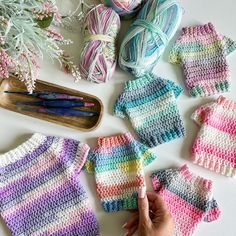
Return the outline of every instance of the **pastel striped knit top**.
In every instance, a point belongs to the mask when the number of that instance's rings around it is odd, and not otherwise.
[[[97,221],[91,208],[86,194],[78,179],[81,169],[85,162],[89,149],[87,145],[75,140],[50,136],[46,136],[41,134],[34,134],[30,139],[15,149],[0,156],[0,205],[1,215],[14,236],[26,236],[30,235],[35,236],[63,236],[67,235],[86,236],[95,236],[99,235],[99,230]]]
[[[194,163],[221,174],[231,177],[236,177],[236,102],[229,100],[222,96],[220,96],[215,102],[209,103],[205,105],[198,108],[192,115],[192,119],[196,121],[201,127],[193,146],[192,151],[193,159]]]
[[[113,212],[130,209],[137,209],[137,193],[140,187],[146,186],[144,172],[144,167],[150,163],[157,157],[144,145],[135,140],[130,133],[123,134],[110,137],[102,137],[98,139],[98,147],[91,151],[88,157],[88,160],[85,166],[87,171],[91,173],[95,173],[96,188],[103,207],[106,212]]]
[[[205,179],[190,172],[189,168],[185,165],[180,168],[156,171],[156,172],[152,174],[152,181],[154,190],[158,192],[163,198],[167,205],[167,206],[175,221],[175,229],[174,236],[191,236],[194,232],[197,226],[201,221],[210,222],[218,219],[221,213],[219,209],[216,201],[213,197],[212,185],[212,181]]]
[[[229,68],[226,56],[236,49],[236,42],[225,36],[224,36],[217,32],[212,24],[208,23],[209,24],[186,27],[182,29],[182,35],[177,40],[170,53],[170,62],[182,65],[184,74],[186,78],[185,82],[191,96],[195,97],[200,96],[202,97],[224,92],[228,91],[230,86],[229,77]]]
[[[184,136],[185,134],[185,129],[183,123],[177,104],[176,99],[182,92],[182,88],[169,80],[163,79],[152,74],[148,74],[133,80],[126,82],[124,90],[117,100],[114,109],[114,114],[122,118],[128,117],[132,125],[142,142],[148,146],[153,147],[158,145]]]

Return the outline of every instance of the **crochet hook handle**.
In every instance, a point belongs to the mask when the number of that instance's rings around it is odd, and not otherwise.
[[[84,102],[79,102],[67,100],[51,100],[47,101],[29,102],[16,102],[16,105],[25,105],[36,106],[53,107],[69,108],[74,107],[90,107],[94,106],[94,103]]]
[[[15,94],[31,96],[41,98],[39,99],[54,100],[65,100],[63,99],[72,100],[79,100],[77,101],[83,100],[83,97],[75,96],[61,93],[53,92],[35,92],[31,93],[31,94],[27,92],[9,91],[4,91],[4,93],[11,94]]]
[[[85,111],[73,109],[57,108],[23,108],[19,107],[18,110],[23,111],[29,111],[43,113],[55,115],[62,116],[80,117],[89,117],[98,115],[98,113],[94,112]]]

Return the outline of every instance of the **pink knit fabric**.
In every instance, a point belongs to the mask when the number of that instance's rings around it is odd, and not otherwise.
[[[222,96],[220,96],[216,101],[202,106],[195,111],[192,116],[192,119],[196,121],[201,127],[193,146],[192,150],[193,158],[194,163],[204,167],[221,174],[231,177],[236,177],[236,102],[229,100]]]
[[[197,226],[201,221],[210,222],[218,219],[220,215],[220,211],[218,205],[216,201],[212,196],[212,182],[201,177],[195,175],[188,169],[187,164],[178,169],[173,169],[161,170],[156,172],[152,174],[152,181],[154,190],[158,192],[163,198],[166,203],[168,208],[172,215],[175,221],[175,229],[174,236],[191,236],[195,230]]]
[[[219,93],[226,92],[230,89],[229,72],[229,68],[226,56],[236,49],[236,42],[229,38],[224,36],[217,32],[212,24],[210,23],[204,25],[190,26],[182,29],[182,35],[179,37],[170,53],[170,62],[176,64],[181,64],[186,80],[186,86],[189,90],[190,95],[194,97],[199,96],[207,96]]]

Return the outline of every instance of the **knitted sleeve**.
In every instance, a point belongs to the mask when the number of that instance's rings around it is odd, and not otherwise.
[[[125,98],[124,94],[121,94],[116,101],[115,105],[114,106],[114,115],[120,117],[120,118],[124,118],[126,117],[125,106]]]
[[[152,173],[151,177],[152,179],[152,183],[154,191],[159,192],[162,187],[164,186],[168,186],[171,182],[173,178],[174,174],[174,170],[172,169],[167,169],[165,170],[160,170],[153,173]]]
[[[65,168],[69,173],[72,176],[79,174],[83,167],[86,161],[88,155],[89,149],[90,149],[88,145],[76,140],[65,138],[58,138],[59,147],[62,147],[62,151],[61,149],[60,154],[58,157],[60,162]]]
[[[169,62],[173,64],[181,64],[182,61],[180,48],[181,44],[180,46],[179,38],[174,44],[170,52],[169,57]]]
[[[205,222],[211,222],[217,220],[220,216],[221,212],[215,199],[214,198],[209,202],[209,206],[208,211],[204,219]]]
[[[156,159],[156,155],[145,145],[141,143],[136,140],[135,142],[137,145],[139,149],[139,153],[143,163],[143,166],[147,166],[148,165]]]
[[[173,90],[176,98],[180,96],[178,95],[181,95],[183,91],[183,88],[172,81],[168,81],[169,84]]]
[[[202,125],[202,124],[206,118],[210,111],[212,106],[216,103],[215,102],[211,102],[209,103],[208,103],[196,109],[192,115],[191,114],[191,119],[195,121],[198,125]]]
[[[226,55],[228,55],[236,49],[236,41],[233,40],[228,37],[224,36],[223,37],[223,43],[226,51]]]
[[[86,162],[85,163],[84,168],[83,168],[86,172],[90,173],[94,173],[95,172],[95,168],[96,154],[94,150],[90,150],[92,151],[89,151]]]

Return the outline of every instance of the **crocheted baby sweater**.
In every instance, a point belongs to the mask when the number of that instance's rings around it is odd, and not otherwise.
[[[188,169],[187,165],[183,165],[181,168],[156,171],[156,172],[152,174],[152,181],[154,190],[158,192],[163,198],[167,205],[167,206],[175,221],[175,229],[174,236],[191,236],[198,225],[201,221],[210,222],[218,219],[220,215],[220,211],[218,205],[216,201],[212,196],[212,181],[203,178],[195,175]]]
[[[220,96],[215,102],[209,103],[197,109],[192,115],[192,119],[196,121],[201,127],[193,146],[192,150],[194,163],[204,167],[221,174],[231,177],[236,177],[236,102],[229,100],[222,96]]]
[[[114,212],[129,209],[137,209],[137,193],[139,189],[145,185],[144,167],[150,163],[156,158],[152,152],[144,145],[135,140],[130,133],[126,133],[120,135],[109,137],[103,137],[98,139],[98,147],[91,151],[85,166],[87,171],[91,173],[95,173],[96,186],[97,192],[102,203],[104,210],[108,212]]]
[[[214,26],[210,23],[208,24],[182,28],[182,35],[177,40],[170,53],[170,62],[182,65],[183,71],[186,78],[185,82],[191,96],[195,97],[200,96],[202,97],[224,92],[228,91],[230,86],[229,83],[229,68],[226,56],[236,49],[236,42],[225,36],[223,36],[215,30]]]
[[[39,134],[34,134],[30,139],[15,149],[0,156],[0,203],[1,215],[14,236],[21,235],[47,236],[52,235],[62,236],[67,235],[90,236],[95,236],[99,235],[98,223],[88,201],[85,191],[78,180],[78,176],[85,162],[89,149],[87,145],[78,141]]]
[[[182,91],[182,88],[169,80],[163,79],[152,74],[148,74],[133,80],[127,81],[123,92],[119,97],[114,108],[114,114],[122,118],[126,117],[130,120],[132,125],[142,142],[148,146],[153,147],[165,142],[167,142],[185,135],[185,131],[176,100]]]

